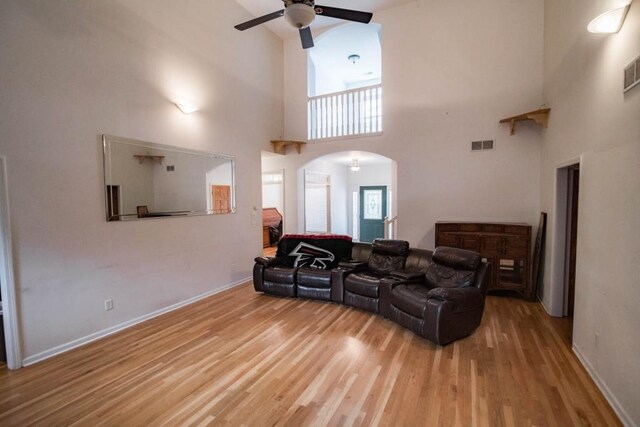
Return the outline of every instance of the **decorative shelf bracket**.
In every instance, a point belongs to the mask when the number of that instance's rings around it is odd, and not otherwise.
[[[540,109],[522,114],[502,119],[499,123],[510,123],[510,134],[513,135],[515,134],[515,126],[516,122],[531,120],[547,129],[548,125],[548,119],[550,108],[546,108],[544,109]]]
[[[279,140],[272,140],[271,143],[273,146],[274,153],[285,155],[286,153],[286,147],[290,145],[294,146],[298,154],[300,154],[302,146],[307,143],[303,141]]]

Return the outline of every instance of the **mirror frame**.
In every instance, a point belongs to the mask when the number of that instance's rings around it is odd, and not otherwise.
[[[138,140],[110,135],[102,133],[103,164],[104,180],[103,186],[105,206],[105,213],[107,222],[114,222],[166,218],[173,218],[197,216],[235,214],[236,212],[236,197],[235,156],[225,154],[195,150]],[[231,210],[227,213],[215,213],[211,210],[190,211],[186,213],[178,215],[174,215],[140,218],[135,214],[125,214],[114,216],[110,216],[109,207],[109,195],[107,189],[107,185],[113,185],[107,181],[111,178],[110,162],[109,159],[109,147],[112,142],[149,149],[160,149],[180,153],[207,157],[231,161]],[[119,218],[119,221],[112,218]]]

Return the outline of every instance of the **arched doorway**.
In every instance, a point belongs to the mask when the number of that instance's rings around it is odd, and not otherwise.
[[[298,186],[298,198],[303,202],[298,204],[298,231],[306,233],[326,233],[351,235],[356,241],[370,242],[376,238],[394,237],[397,231],[396,217],[397,207],[397,169],[396,162],[389,158],[375,153],[360,151],[346,151],[321,156],[300,166],[297,172],[300,182]]]

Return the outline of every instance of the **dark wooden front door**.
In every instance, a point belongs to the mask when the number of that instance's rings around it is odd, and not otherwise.
[[[384,220],[387,214],[387,186],[364,186],[360,188],[360,206],[359,213],[360,235],[359,241],[364,242],[372,242],[375,238],[384,238]]]

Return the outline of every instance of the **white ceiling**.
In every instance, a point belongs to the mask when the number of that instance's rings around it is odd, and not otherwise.
[[[365,11],[365,12],[374,12],[373,23],[376,19],[375,12],[413,2],[414,0],[320,0],[317,4],[333,7]],[[235,0],[249,12],[251,16],[247,16],[247,20],[262,16],[284,8],[283,0]],[[286,22],[284,18],[277,18],[277,19],[263,25],[264,25],[284,40],[298,35],[298,30],[294,28]],[[320,29],[347,22],[347,21],[319,16],[315,20],[310,27],[315,33]],[[241,22],[235,22],[231,25],[239,24]]]
[[[380,25],[376,24],[365,25],[354,23],[341,25],[323,34],[322,38],[317,38],[315,47],[309,50],[310,57],[315,67],[323,73],[332,73],[346,84],[381,78],[381,52],[379,36]],[[361,57],[355,64],[347,59],[352,54],[356,54]],[[337,92],[345,89],[337,89],[330,92]],[[319,96],[322,93],[314,93]]]

